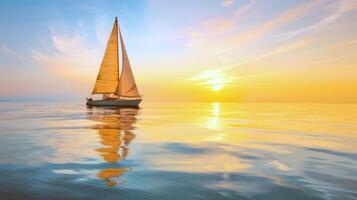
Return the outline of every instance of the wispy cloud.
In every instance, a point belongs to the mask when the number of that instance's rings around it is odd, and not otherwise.
[[[289,39],[312,31],[320,29],[336,21],[347,12],[357,9],[357,1],[338,1],[334,3],[326,6],[326,9],[331,9],[333,10],[330,14],[326,16],[316,23],[302,28],[290,31],[286,33],[281,34],[281,38],[285,39]]]
[[[249,0],[248,3],[242,6],[234,12],[231,16],[224,18],[217,18],[213,17],[205,20],[203,21],[199,24],[197,29],[191,29],[191,30],[188,34],[191,38],[189,39],[199,39],[205,37],[210,37],[210,38],[215,35],[225,33],[229,30],[244,17],[244,13],[245,14],[252,9],[255,3],[255,0]]]
[[[332,62],[337,61],[351,57],[351,58],[356,56],[355,55],[354,51],[346,51],[348,52],[344,52],[342,55],[328,56],[328,55],[321,59],[316,60],[311,62],[313,64],[320,64]],[[346,41],[331,45],[328,47],[327,47],[330,51],[334,51],[337,48],[339,48],[344,47],[341,49],[345,49],[348,46],[352,46],[356,44],[357,44],[357,40],[348,40],[350,41]]]
[[[351,57],[351,55],[340,55],[342,56],[329,57],[318,60],[312,62],[312,64],[320,64],[327,63],[340,60],[348,57]]]
[[[318,5],[321,1],[317,0],[315,1],[309,1],[306,3],[297,7],[292,8],[284,12],[271,20],[266,22],[261,25],[259,25],[253,29],[249,31],[239,34],[235,35],[232,37],[228,37],[225,42],[229,44],[237,44],[241,45],[246,43],[253,42],[259,39],[265,35],[266,34],[273,31],[278,28],[298,19]]]
[[[98,56],[100,51],[96,48],[89,45],[89,41],[87,40],[85,31],[78,26],[75,31],[71,32],[67,30],[65,31],[51,30],[51,38],[50,45],[52,45],[55,51],[43,51],[32,49],[31,58],[36,62],[37,62],[46,69],[57,76],[67,81],[74,81],[78,84],[79,83],[88,83],[90,78],[94,78],[99,60]],[[66,34],[60,34],[60,32],[66,32]]]
[[[332,46],[332,48],[337,48],[351,45],[356,44],[357,44],[357,40],[353,40],[349,41],[345,41],[338,44]]]
[[[25,57],[12,50],[5,45],[4,44],[0,46],[0,53],[11,56],[18,59],[23,60],[25,60]]]
[[[99,16],[96,16],[94,21],[95,21],[96,30],[95,31],[97,39],[102,45],[106,44],[108,39],[108,36],[111,30],[111,25],[113,25],[105,22],[112,22],[111,18],[110,20],[106,17],[101,15],[97,15]]]
[[[51,38],[53,43],[53,45],[58,52],[62,54],[68,54],[75,53],[83,47],[84,43],[84,37],[80,34],[77,32],[76,31],[73,35],[69,36],[63,36],[55,34],[52,34]]]
[[[255,57],[244,62],[236,63],[225,67],[224,70],[228,70],[239,67],[244,65],[251,64],[255,62],[275,56],[290,52],[307,46],[310,44],[311,44],[311,40],[307,39],[301,39],[301,40],[290,42],[285,43],[276,47],[271,49],[266,53],[264,53],[260,55],[256,55]]]
[[[233,4],[234,2],[234,0],[223,0],[221,4],[219,5],[222,7],[227,7]]]
[[[309,2],[290,8],[261,24],[254,25],[252,29],[245,30],[237,29],[236,26],[242,19],[247,19],[246,16],[252,14],[253,8],[255,7],[256,1],[252,0],[239,8],[234,14],[227,18],[209,19],[201,22],[199,29],[193,29],[189,34],[189,46],[207,51],[208,48],[215,54],[220,54],[226,52],[232,52],[246,44],[253,44],[263,37],[267,34],[295,21],[310,12],[319,5],[321,4],[321,0],[307,1]]]
[[[253,59],[247,60],[243,62],[235,63],[218,67],[216,69],[212,69],[203,71],[188,79],[189,80],[199,84],[209,84],[215,80],[221,80],[220,83],[227,85],[231,84],[240,79],[248,78],[246,76],[242,76],[238,77],[229,75],[231,70],[242,66],[252,64],[258,61],[271,57],[279,55],[299,49],[305,47],[311,43],[311,40],[307,39],[302,39],[300,40],[286,43],[272,49],[268,52],[260,55],[255,56]]]
[[[310,40],[306,39],[300,39],[302,40],[295,41],[290,43],[284,44],[274,49],[272,49],[268,52],[267,53],[260,56],[257,56],[254,60],[254,61],[263,59],[269,57],[277,55],[291,51],[307,46],[309,43],[310,45]]]

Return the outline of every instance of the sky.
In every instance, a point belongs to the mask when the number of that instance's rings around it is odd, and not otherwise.
[[[60,1],[48,0],[0,0],[0,97],[65,97],[83,99],[91,93],[115,16],[117,16],[139,91],[143,95],[144,101],[185,102],[290,102],[357,103],[357,0],[214,0],[126,0],[116,1],[66,0]]]

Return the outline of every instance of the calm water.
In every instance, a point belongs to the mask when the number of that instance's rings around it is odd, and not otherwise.
[[[357,104],[248,104],[143,104],[141,109],[90,109],[78,103],[19,103],[1,102],[0,110],[0,199],[138,199],[292,199],[357,199]]]

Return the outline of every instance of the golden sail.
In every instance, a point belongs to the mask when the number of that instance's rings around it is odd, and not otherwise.
[[[117,19],[115,19],[115,20],[111,34],[107,44],[106,50],[104,55],[103,58],[97,78],[92,94],[109,94],[114,93],[116,92],[119,81],[119,69],[118,46],[118,26]]]
[[[122,97],[129,97],[140,98],[140,94],[139,94],[131,68],[129,60],[127,54],[122,35],[120,30],[119,30],[121,46],[122,56],[122,69],[118,88],[119,92],[116,92]]]
[[[91,98],[87,98],[87,105],[92,106],[110,106],[137,107],[140,103],[142,99],[137,87],[133,74],[124,43],[121,32],[119,27],[117,17],[115,19],[112,31],[110,35],[100,68],[94,87],[92,94],[103,94],[103,98],[99,100],[94,100]],[[120,78],[119,77],[119,60],[118,37],[118,31],[120,36],[122,59],[122,68]]]

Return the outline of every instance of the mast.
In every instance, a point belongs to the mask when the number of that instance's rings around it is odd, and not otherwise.
[[[117,86],[115,91],[115,95],[119,96],[119,82],[120,78],[119,67],[119,54],[118,39],[118,31],[119,27],[118,23],[117,16],[115,18],[116,30],[117,40],[116,45],[117,55],[118,71],[118,81]]]
[[[119,79],[119,68],[118,45],[118,24],[116,16],[115,19],[112,30],[106,48],[102,61],[100,68],[94,88],[92,94],[111,94],[116,93],[118,87]]]
[[[137,98],[141,98],[141,97],[138,91],[132,71],[128,56],[126,50],[123,39],[120,29],[120,27],[118,26],[120,38],[121,45],[122,59],[122,70],[120,76],[119,82],[119,86],[117,91],[120,97]]]

